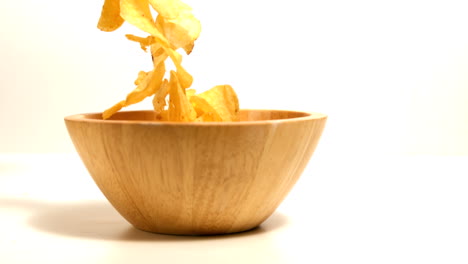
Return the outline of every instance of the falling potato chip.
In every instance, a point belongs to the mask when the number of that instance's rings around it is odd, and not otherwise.
[[[201,26],[199,21],[191,13],[186,12],[178,14],[173,18],[167,18],[160,14],[157,18],[156,22],[161,30],[165,33],[164,34],[175,50],[179,48],[183,48],[185,50],[186,54],[190,54],[193,48],[195,40],[198,38],[201,31]]]
[[[192,8],[188,5],[179,0],[149,0],[149,2],[156,12],[165,18],[171,20],[176,19],[182,15],[188,13],[192,12]]]
[[[170,121],[194,121],[197,116],[195,110],[186,96],[184,91],[180,85],[178,79],[177,74],[172,70],[169,83],[169,104],[168,115]]]
[[[120,110],[124,107],[140,102],[147,97],[152,95],[155,93],[156,89],[160,87],[163,78],[165,73],[165,68],[163,64],[162,66],[155,69],[152,72],[148,73],[141,71],[139,72],[137,80],[134,83],[138,85],[132,92],[127,95],[126,99],[121,101],[105,111],[104,111],[103,115],[103,119],[107,119]]]
[[[129,34],[125,35],[128,40],[139,43],[141,48],[146,52],[149,46],[154,68],[149,71],[140,71],[135,82],[136,88],[127,95],[126,99],[119,102],[103,112],[103,119],[107,119],[122,108],[139,102],[150,96],[153,96],[153,107],[158,120],[187,122],[196,121],[238,121],[239,104],[237,96],[231,86],[227,85],[216,86],[209,90],[197,95],[194,89],[189,89],[193,82],[193,78],[182,65],[182,55],[178,53],[178,49],[184,49],[186,54],[190,54],[201,31],[200,21],[193,16],[191,7],[179,0],[105,0],[98,26],[101,30],[110,31],[117,29],[125,20],[150,35],[146,37],[141,37]],[[166,71],[165,62],[169,57],[176,69],[169,71],[169,80],[165,79]],[[154,20],[151,8],[157,13],[156,20]]]
[[[186,97],[190,100],[191,96],[195,95],[196,94],[196,90],[194,89],[188,89],[184,92],[186,93]]]
[[[164,109],[160,114],[156,116],[156,119],[162,121],[169,121],[169,118],[168,109]]]
[[[147,47],[155,43],[155,41],[154,37],[150,36],[149,36],[145,38],[140,37],[130,34],[126,34],[128,35],[125,35],[127,39],[140,43],[141,48],[145,51],[147,50]]]
[[[102,10],[100,18],[98,22],[98,26],[97,26],[100,30],[109,32],[117,29],[123,24],[124,20],[120,15],[120,0],[105,0]]]
[[[153,95],[160,86],[162,82],[165,72],[164,62],[163,65],[154,69],[153,71],[146,75],[146,76],[132,92],[127,95],[125,106],[126,106],[140,102],[147,97]]]
[[[157,43],[155,43],[150,46],[153,64],[155,68],[162,63],[168,58],[168,55],[162,47]]]
[[[221,121],[238,121],[239,104],[237,96],[235,92],[230,85],[218,85],[209,90],[197,95],[192,96],[191,99],[199,108],[203,109],[205,113],[210,113],[214,116],[218,115]],[[204,100],[211,108],[211,109],[203,105],[206,104],[201,100],[197,99],[197,97]]]
[[[223,120],[216,110],[204,99],[198,96],[191,96],[190,100],[192,104],[193,105],[199,119],[198,121],[223,121]]]
[[[136,80],[134,82],[135,85],[138,85],[147,77],[148,73],[149,72],[141,71],[138,74],[138,76]]]
[[[193,81],[193,77],[183,68],[181,64],[182,60],[182,56],[174,50],[165,48],[163,46],[163,48],[169,56],[174,63],[175,66],[177,70],[177,74],[180,84],[184,90],[190,87]]]
[[[166,102],[165,98],[166,98],[169,92],[169,83],[167,79],[164,79],[163,83],[161,85],[157,91],[156,91],[152,102],[154,110],[155,111],[157,116],[160,116],[163,111],[165,106],[166,106]]]
[[[120,16],[126,21],[140,29],[150,34],[155,37],[157,42],[164,46],[169,47],[169,43],[162,33],[157,28],[152,16],[149,6],[148,0],[120,0]]]
[[[122,100],[110,108],[104,111],[102,115],[103,119],[107,119],[109,118],[124,107],[125,105],[125,100]]]

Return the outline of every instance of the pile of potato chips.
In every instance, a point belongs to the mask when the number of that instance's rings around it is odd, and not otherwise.
[[[103,119],[107,119],[124,107],[140,102],[149,96],[153,96],[153,106],[158,120],[169,121],[237,121],[239,109],[238,97],[230,85],[219,85],[199,94],[195,94],[195,90],[189,89],[194,79],[181,65],[182,55],[176,51],[181,48],[189,55],[201,30],[200,22],[193,16],[191,7],[178,0],[105,0],[98,24],[98,28],[104,31],[113,31],[120,27],[124,20],[151,35],[144,37],[125,35],[128,39],[139,43],[144,51],[150,50],[152,57],[154,69],[148,72],[140,71],[135,82],[136,88],[123,100],[103,112]],[[176,69],[169,72],[169,81],[166,77],[166,68],[165,61],[169,58],[173,63]],[[157,13],[157,19],[153,19],[151,8]]]

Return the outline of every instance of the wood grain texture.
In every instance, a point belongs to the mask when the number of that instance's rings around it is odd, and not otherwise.
[[[153,111],[137,111],[119,112],[109,120],[101,120],[100,113],[69,116],[65,118],[66,125],[77,151],[95,182],[109,201],[124,218],[138,229],[153,232],[171,234],[220,234],[244,231],[258,226],[272,214],[295,184],[306,166],[316,147],[325,125],[326,114],[268,110],[241,110],[241,122],[183,123],[154,121]]]

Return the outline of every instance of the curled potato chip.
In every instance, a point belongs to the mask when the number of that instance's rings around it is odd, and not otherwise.
[[[187,89],[188,88],[192,85],[193,81],[193,77],[183,68],[181,64],[182,60],[182,56],[178,53],[172,49],[163,47],[165,51],[169,56],[173,62],[177,70],[177,74],[179,82],[183,89]]]
[[[125,100],[121,101],[110,108],[104,111],[103,115],[103,119],[107,119],[124,107],[140,102],[149,96],[153,95],[156,91],[161,85],[165,72],[165,67],[163,62],[162,65],[156,68],[152,71],[148,73],[141,71],[139,72],[138,77],[135,81],[135,83],[137,86],[133,91],[128,94]]]
[[[182,48],[185,50],[186,54],[190,54],[194,46],[194,41],[198,38],[201,31],[201,26],[199,21],[190,13],[185,13],[174,19],[168,19],[160,15],[157,18],[156,22],[174,49]]]
[[[164,111],[164,107],[166,106],[166,98],[169,92],[169,83],[167,79],[164,79],[161,85],[157,91],[156,91],[152,102],[154,110],[155,111],[157,116],[160,116],[163,111]]]
[[[157,28],[152,16],[149,6],[148,0],[120,0],[120,16],[126,21],[140,29],[150,34],[155,37],[157,42],[164,46],[169,47],[169,43],[162,33]]]
[[[113,31],[126,21],[151,35],[146,37],[140,37],[130,34],[126,35],[127,39],[137,42],[145,52],[150,47],[154,69],[148,72],[140,71],[135,82],[136,88],[127,95],[126,99],[119,102],[103,112],[103,118],[107,119],[122,108],[141,101],[148,96],[154,95],[153,102],[153,107],[158,120],[177,121],[234,121],[238,120],[239,103],[236,95],[231,86],[227,85],[216,86],[207,91],[197,95],[193,89],[187,89],[193,84],[193,78],[182,65],[182,55],[175,51],[182,47],[188,55],[192,51],[194,44],[200,33],[201,29],[200,22],[193,16],[191,7],[179,0],[105,0],[100,20],[98,26],[102,31]],[[166,72],[165,62],[167,58],[171,59],[176,69],[175,71],[170,70],[170,80],[164,79]],[[154,21],[150,6],[159,14]]]
[[[193,9],[188,5],[179,0],[148,0],[151,5],[158,13],[159,14],[167,19],[176,19],[182,15],[183,14],[190,13]]]
[[[135,85],[138,85],[147,77],[148,73],[149,72],[141,71],[138,74],[138,76],[136,80],[134,82]]]
[[[192,89],[188,89],[184,92],[186,93],[186,97],[190,100],[191,96],[192,96],[196,94],[196,90]]]
[[[126,34],[128,35],[125,35],[127,39],[140,43],[140,47],[145,51],[147,50],[147,47],[155,43],[155,40],[153,36],[149,36],[145,38],[140,37],[130,34]]]
[[[164,49],[157,43],[155,43],[150,46],[151,47],[151,51],[152,59],[154,67],[157,67],[166,60],[168,56],[167,53],[165,53]]]
[[[196,95],[191,98],[192,102],[197,96],[207,102],[213,109],[211,113],[216,114],[220,117],[221,121],[238,121],[239,104],[237,96],[235,92],[230,85],[218,85],[200,94]],[[199,100],[197,104],[201,104]]]
[[[117,29],[123,24],[124,20],[120,15],[120,0],[105,0],[105,1],[102,8],[101,15],[97,26],[100,30],[109,32]]]
[[[153,95],[160,86],[165,73],[165,69],[164,64],[156,68],[151,72],[145,76],[145,77],[133,91],[127,95],[125,102],[125,106],[127,106],[140,102],[147,97]]]
[[[168,117],[170,121],[194,121],[197,116],[195,111],[193,107],[188,99],[185,94],[185,90],[183,90],[179,83],[177,75],[173,70],[170,74],[169,89],[169,100]]]
[[[168,110],[166,109],[164,110],[163,110],[160,114],[156,116],[156,119],[162,121],[169,121],[169,119]]]
[[[114,105],[110,108],[104,111],[102,115],[103,119],[107,119],[109,118],[124,107],[125,105],[125,100],[123,100]]]
[[[201,97],[194,95],[189,98],[189,99],[193,106],[196,112],[199,119],[199,120],[196,121],[223,121],[216,110],[204,99]]]
[[[193,78],[185,69],[181,64],[182,62],[182,56],[177,52],[170,48],[167,48],[157,43],[153,43],[151,46],[151,51],[153,60],[153,64],[154,64],[156,68],[160,61],[165,60],[169,56],[173,62],[177,70],[176,72],[178,76],[179,82],[183,89],[185,89],[191,86],[193,82]]]

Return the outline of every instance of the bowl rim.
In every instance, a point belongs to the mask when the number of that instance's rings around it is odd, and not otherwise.
[[[95,112],[76,114],[66,116],[64,120],[68,122],[82,122],[89,123],[112,124],[133,124],[156,125],[185,126],[236,126],[268,124],[272,124],[307,121],[314,120],[327,119],[328,115],[319,112],[303,111],[290,110],[272,109],[240,109],[240,111],[257,112],[285,112],[294,113],[302,116],[287,118],[264,120],[243,121],[221,122],[223,121],[203,122],[180,122],[176,121],[144,120],[108,120],[89,118],[86,116],[97,115],[102,115],[102,112]],[[147,112],[153,112],[153,110],[129,110],[125,111],[119,111],[118,113]]]

